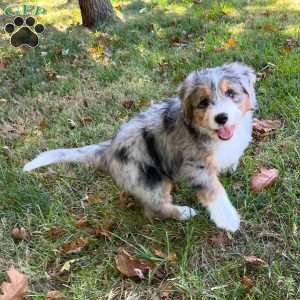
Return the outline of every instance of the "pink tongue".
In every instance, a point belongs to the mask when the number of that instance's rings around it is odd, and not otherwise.
[[[232,126],[228,127],[224,127],[220,129],[219,129],[216,131],[218,135],[219,138],[223,140],[227,140],[231,138],[233,136],[235,127],[234,126],[233,124]]]

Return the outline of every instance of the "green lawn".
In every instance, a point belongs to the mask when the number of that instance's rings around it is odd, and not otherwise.
[[[10,46],[8,35],[1,31],[0,54],[2,64],[0,77],[0,283],[6,278],[6,271],[11,264],[30,276],[30,290],[28,299],[46,299],[47,291],[58,290],[68,299],[124,299],[129,300],[148,299],[300,299],[300,218],[299,214],[300,190],[300,34],[300,1],[215,1],[203,0],[199,5],[189,1],[172,1],[162,0],[113,2],[122,6],[118,11],[121,21],[102,30],[92,31],[80,26],[80,13],[76,0],[67,5],[64,0],[41,1],[37,3],[47,8],[48,14],[38,19],[47,27],[38,48],[25,52]],[[137,207],[122,208],[119,199],[120,191],[111,178],[80,166],[52,166],[28,174],[22,173],[22,166],[42,150],[60,147],[74,147],[98,142],[111,137],[122,123],[154,101],[175,94],[176,88],[185,75],[197,68],[216,66],[234,60],[242,61],[259,71],[269,63],[276,65],[257,85],[257,95],[260,106],[260,118],[282,119],[283,127],[259,142],[254,142],[247,151],[236,173],[221,178],[243,220],[240,232],[229,236],[229,242],[223,246],[210,242],[220,231],[208,219],[206,213],[182,183],[174,194],[175,200],[199,208],[201,213],[191,221],[184,223],[173,221],[149,222]],[[142,281],[123,278],[116,268],[115,257],[119,247],[124,247],[133,256],[151,261],[164,272],[159,278],[150,274],[149,279]],[[250,177],[261,166],[278,168],[281,176],[274,186],[258,194],[251,193],[249,186]],[[88,238],[88,245],[78,253],[66,254],[61,251],[64,244],[82,237]],[[17,225],[24,227],[31,237],[18,243],[12,239],[10,231]],[[244,255],[255,255],[265,261],[265,265],[250,268],[244,261]],[[112,221],[110,238],[96,236],[90,227],[107,226]],[[177,254],[177,260],[159,259],[154,253],[158,249],[164,253]],[[255,284],[250,291],[240,282],[243,275],[251,278]],[[78,228],[77,220],[85,216],[90,226]],[[87,193],[98,197],[96,203],[89,203],[86,198]],[[53,228],[63,228],[61,236],[53,234]],[[124,101],[134,101],[135,105],[129,108],[124,107]],[[0,1],[1,9],[12,1]],[[69,272],[60,270],[69,263]],[[2,25],[10,20],[1,17]],[[231,37],[235,43],[227,43]],[[70,127],[70,119],[76,123]]]

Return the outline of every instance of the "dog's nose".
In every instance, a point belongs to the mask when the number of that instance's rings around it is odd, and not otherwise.
[[[218,125],[223,125],[227,122],[228,118],[228,115],[225,113],[221,113],[215,116],[215,118],[216,123],[220,124]]]

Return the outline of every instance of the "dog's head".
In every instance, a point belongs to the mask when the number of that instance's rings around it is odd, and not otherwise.
[[[255,110],[257,106],[254,87],[256,77],[253,69],[241,63],[231,63],[219,67],[195,71],[190,74],[179,88],[179,96],[181,100],[184,117],[186,123],[194,128],[205,130],[222,140],[228,140],[233,136],[235,131],[245,114]]]

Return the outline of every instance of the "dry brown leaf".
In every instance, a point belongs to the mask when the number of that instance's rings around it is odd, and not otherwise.
[[[279,175],[279,171],[276,169],[275,168],[271,169],[261,168],[258,173],[257,173],[252,177],[250,182],[251,190],[254,192],[260,192],[265,188],[270,186],[275,182]]]
[[[88,245],[88,239],[83,237],[80,237],[80,238],[74,241],[69,242],[64,244],[62,248],[61,253],[64,254],[78,253],[79,252]]]
[[[110,221],[104,224],[93,229],[93,234],[97,237],[107,238],[108,240],[112,240],[112,233],[111,233],[117,225],[117,222],[113,220],[110,220]]]
[[[231,244],[231,241],[226,233],[222,232],[219,233],[213,236],[209,239],[211,244],[217,246],[226,246]]]
[[[245,261],[247,265],[252,266],[258,266],[265,265],[266,263],[265,261],[253,255],[249,255],[251,256],[243,256],[244,260]]]
[[[174,262],[178,260],[177,254],[174,252],[169,253],[169,255],[168,255],[160,250],[161,249],[154,249],[154,254],[159,257],[168,260],[166,261]]]
[[[224,52],[225,50],[225,48],[223,47],[215,47],[214,50],[214,52],[221,53],[219,52]]]
[[[0,57],[0,70],[6,69],[10,63],[10,59],[2,57],[1,59]]]
[[[55,239],[53,238],[57,238],[64,235],[67,232],[66,229],[61,226],[55,226],[51,228],[47,231],[47,234],[50,238]]]
[[[137,259],[132,257],[124,248],[119,248],[118,253],[115,259],[116,263],[116,266],[120,273],[121,273],[127,277],[137,277],[141,279],[145,279],[150,271],[152,270],[152,266],[149,263],[141,261]]]
[[[95,227],[94,234],[97,238],[103,237],[102,238],[108,239],[110,241],[112,240],[112,236],[110,231],[108,230],[107,230],[101,226],[100,226],[96,228]]]
[[[29,236],[25,228],[21,227],[20,227],[16,226],[18,227],[13,228],[11,232],[11,236],[16,240],[19,241],[26,240],[30,237]]]
[[[80,228],[88,227],[89,225],[88,221],[86,216],[85,216],[81,218],[77,221],[76,220],[75,227],[79,229]]]
[[[135,105],[134,101],[131,100],[127,100],[122,102],[122,106],[127,109],[131,109],[135,107]]]
[[[260,81],[261,81],[267,78],[267,76],[273,73],[276,69],[276,65],[270,62],[269,61],[266,65],[257,72],[257,80]]]
[[[85,198],[89,204],[94,204],[103,202],[103,200],[99,195],[93,194],[87,194]]]
[[[28,279],[26,275],[19,272],[13,267],[15,266],[11,266],[9,270],[7,272],[10,282],[3,282],[1,285],[2,295],[0,295],[0,300],[20,300],[24,299],[25,293],[27,292],[28,288]]]
[[[272,131],[277,129],[281,127],[281,121],[279,120],[268,120],[260,119],[262,120],[256,119],[254,119],[253,122],[253,137],[257,138],[255,139],[260,139],[266,136],[267,135]]]
[[[255,285],[253,280],[249,277],[247,276],[243,276],[241,280],[241,282],[244,286],[246,289],[250,289],[254,287],[254,285]]]
[[[117,10],[122,10],[122,7],[120,3],[117,4],[113,7]]]
[[[53,291],[48,291],[47,294],[47,298],[45,299],[50,300],[57,300],[64,299],[64,297],[61,292],[56,290],[51,290]]]
[[[237,41],[233,38],[229,38],[225,43],[225,48],[231,48],[236,46],[237,45]]]
[[[88,116],[83,116],[85,117],[80,118],[80,122],[84,125],[86,126],[86,125],[90,124],[94,121],[92,117]]]
[[[135,204],[135,203],[128,193],[123,191],[123,192],[120,193],[119,198],[119,206],[122,208],[130,208],[136,205]]]
[[[277,31],[272,24],[264,24],[262,27],[263,30],[269,32],[276,32]]]

